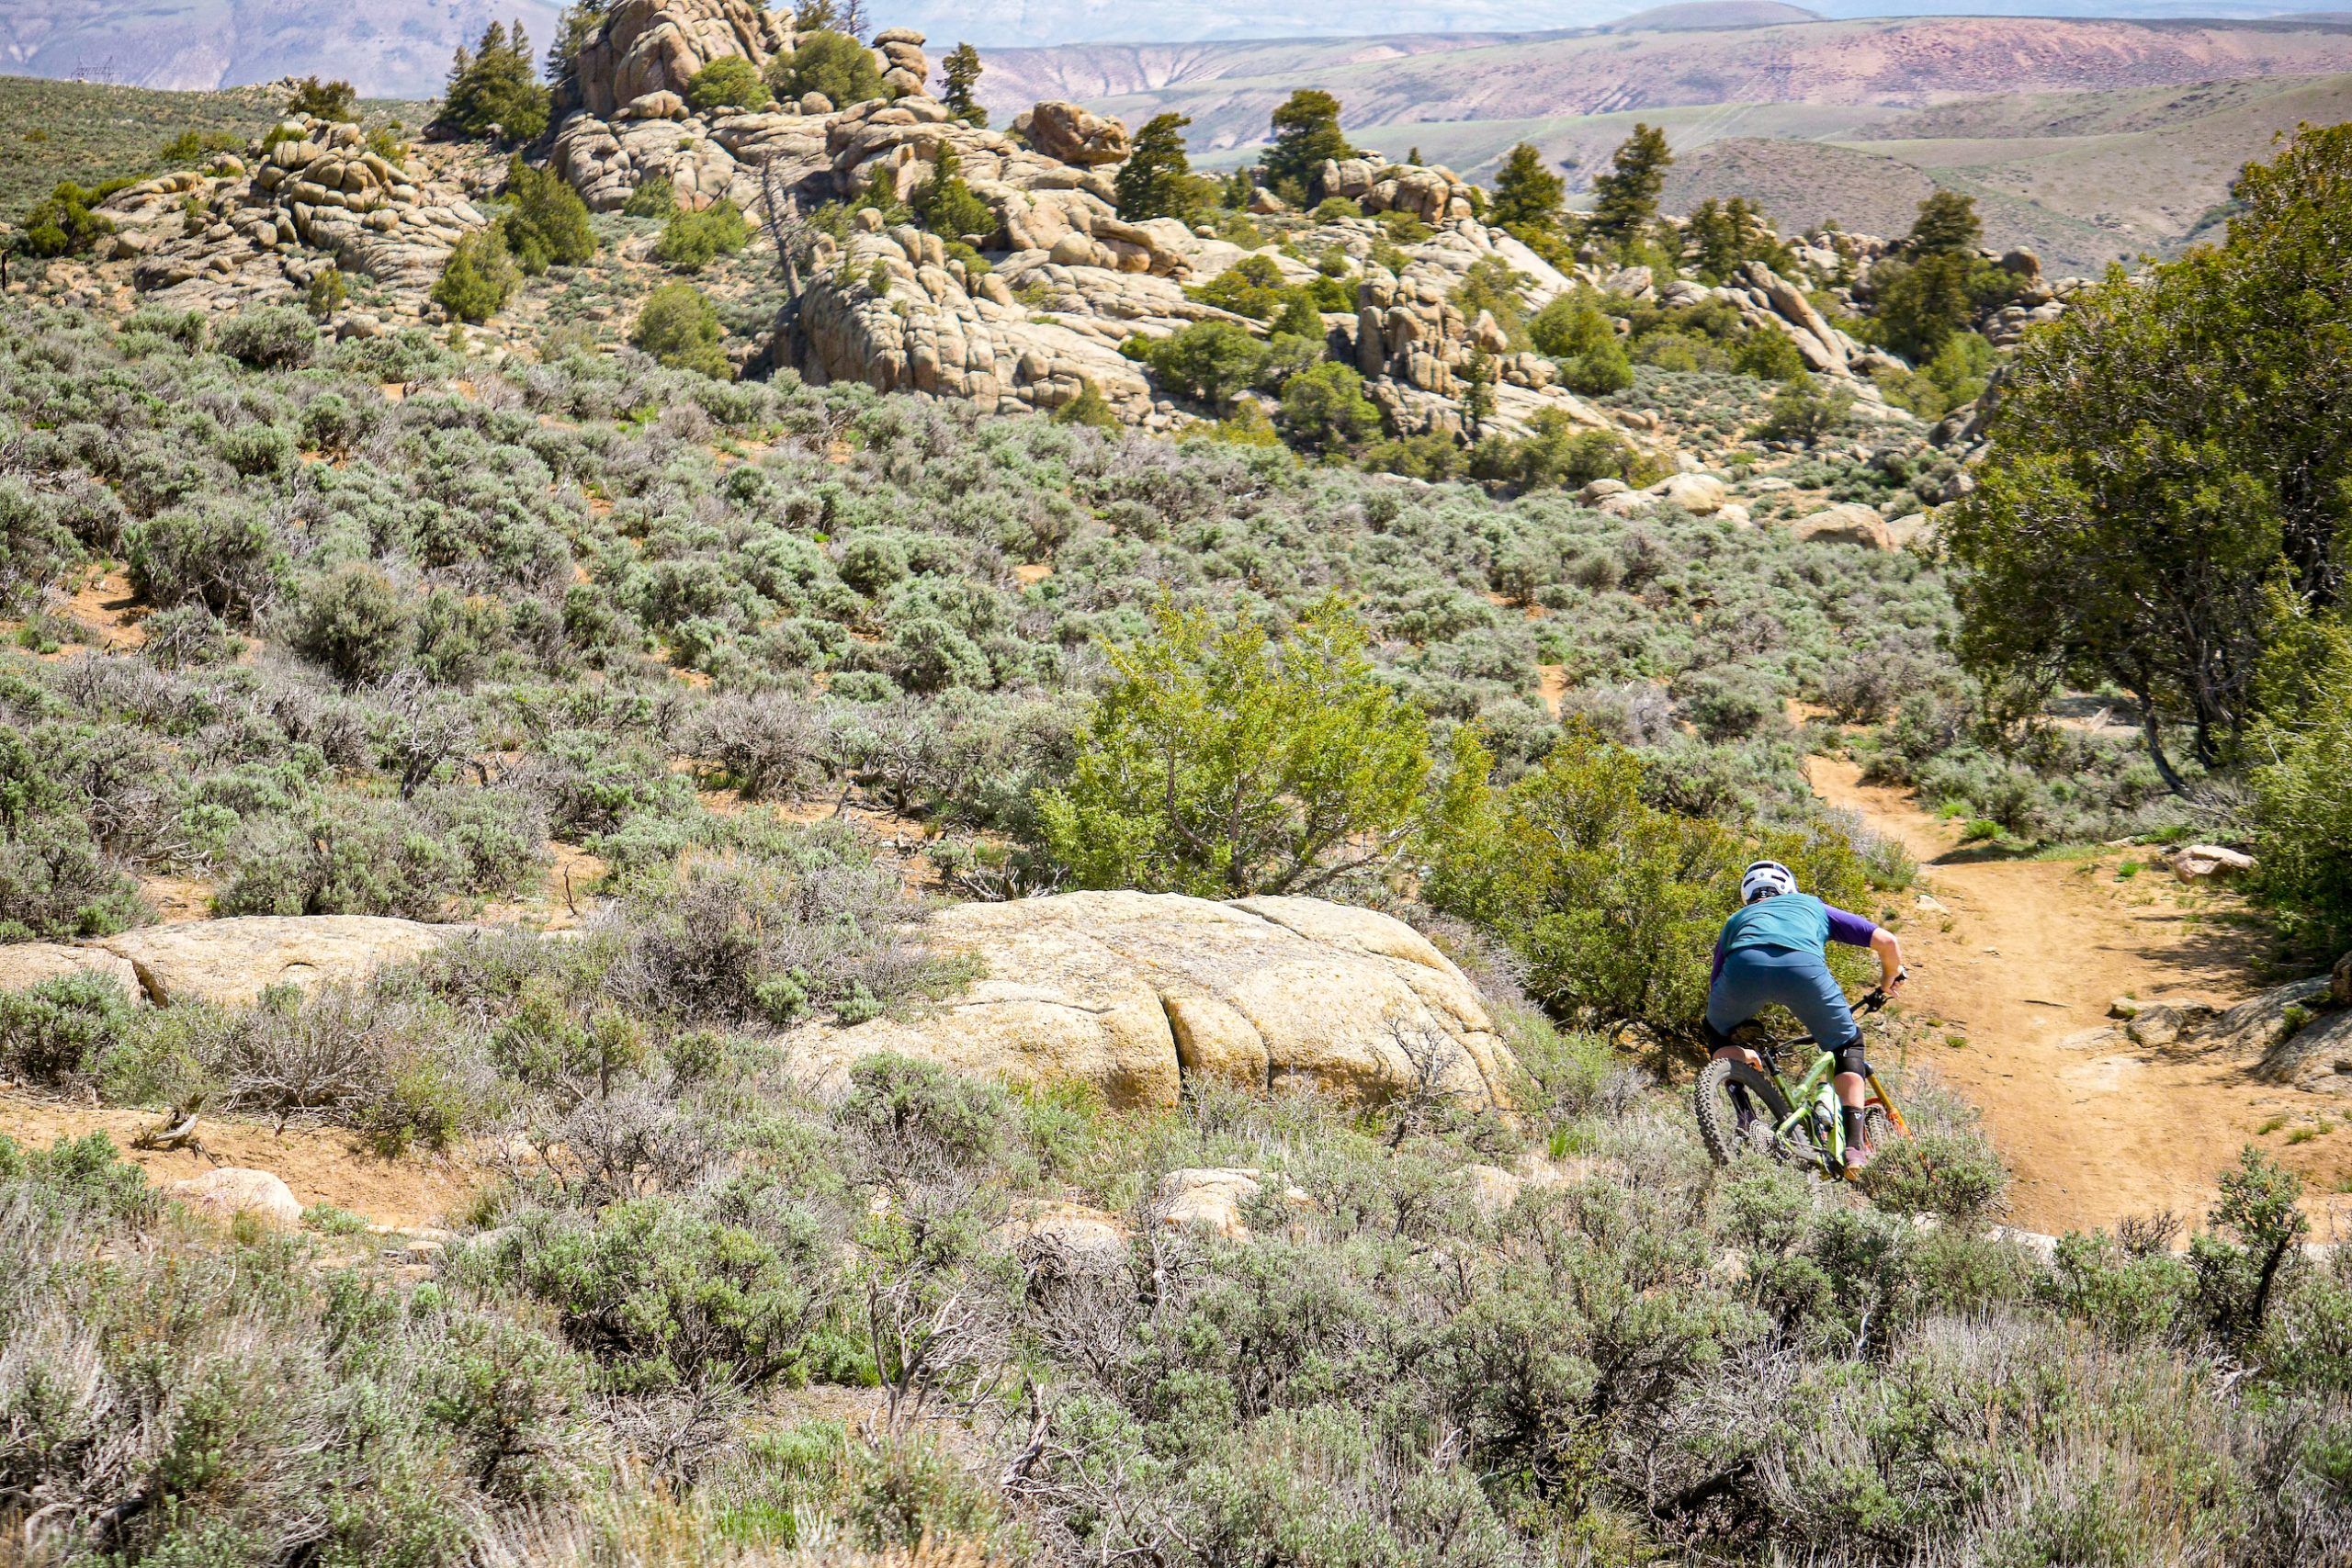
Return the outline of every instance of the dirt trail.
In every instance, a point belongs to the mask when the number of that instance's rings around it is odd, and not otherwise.
[[[2004,860],[1959,850],[1957,827],[1928,817],[1904,790],[1863,784],[1856,763],[1816,756],[1806,766],[1815,794],[1905,847],[1920,862],[1926,905],[1905,894],[1900,933],[1912,974],[1904,1010],[1927,1023],[1911,1049],[1984,1111],[1987,1126],[2017,1179],[2012,1197],[2014,1223],[2046,1233],[2100,1225],[2164,1208],[2199,1221],[2212,1199],[2216,1176],[2248,1141],[2270,1151],[2304,1175],[2317,1237],[2352,1240],[2352,1199],[2335,1191],[2352,1173],[2352,1131],[2345,1101],[2254,1080],[2249,1061],[2206,1053],[2143,1049],[2122,1038],[2086,1046],[2061,1042],[2105,1024],[2113,1000],[2228,1003],[2250,995],[2256,942],[2241,930],[2211,918],[2222,897],[2182,888],[2160,863],[2127,880],[2118,876],[2125,853],[2067,861]],[[2301,1128],[2328,1130],[2290,1146],[2287,1139]]]

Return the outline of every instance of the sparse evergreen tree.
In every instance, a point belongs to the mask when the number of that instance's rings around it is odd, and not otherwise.
[[[1192,123],[1189,118],[1170,112],[1157,115],[1144,124],[1134,139],[1130,155],[1114,178],[1118,215],[1130,221],[1185,215],[1190,185],[1189,160],[1182,130]]]
[[[466,136],[485,136],[495,127],[508,141],[528,142],[546,130],[550,112],[550,93],[537,83],[526,34],[519,19],[510,28],[494,21],[488,26],[471,55],[461,46],[457,51],[437,124]]]
[[[509,252],[524,274],[538,276],[551,265],[578,265],[593,257],[597,244],[586,207],[567,181],[553,170],[531,168],[517,152],[510,160],[505,194],[511,205],[502,223]]]
[[[1611,170],[1594,178],[1593,187],[1596,198],[1591,219],[1593,231],[1622,245],[1638,240],[1656,215],[1667,169],[1674,161],[1663,130],[1638,121],[1631,136],[1614,151]]]
[[[1555,225],[1565,193],[1565,180],[1547,167],[1538,148],[1524,141],[1512,147],[1496,178],[1488,220],[1506,228],[1549,229]]]
[[[794,9],[793,23],[795,33],[801,34],[820,30],[839,30],[839,20],[833,0],[803,0]]]
[[[668,367],[694,371],[720,380],[732,379],[733,368],[720,344],[720,323],[714,305],[692,284],[672,283],[656,289],[648,298],[631,332],[631,344]]]
[[[1961,192],[1938,190],[1922,201],[1904,246],[1914,256],[1973,254],[1981,243],[1982,227],[1973,198]]]
[[[952,143],[942,141],[933,159],[932,178],[915,192],[911,201],[925,228],[952,240],[970,235],[988,236],[997,226],[996,211],[969,189],[960,174],[960,160]]]
[[[1691,212],[1685,238],[1700,277],[1713,285],[1732,276],[1747,260],[1759,260],[1777,269],[1785,264],[1786,251],[1761,213],[1743,197],[1736,197],[1724,203],[1710,197]]]
[[[983,69],[978,51],[967,42],[960,42],[944,57],[941,68],[944,89],[942,101],[952,114],[976,127],[986,127],[988,115],[976,97],[976,88]]]
[[[290,115],[305,115],[330,121],[347,122],[356,119],[356,97],[352,83],[344,80],[325,81],[312,73],[300,80],[288,101],[285,111]]]
[[[757,111],[773,104],[773,94],[752,62],[739,55],[727,55],[714,61],[695,74],[687,85],[685,95],[688,105],[698,112],[714,113],[735,109]]]
[[[1266,183],[1297,205],[1306,201],[1322,162],[1353,157],[1354,150],[1348,142],[1340,126],[1340,104],[1331,94],[1317,89],[1295,90],[1270,117],[1274,140],[1259,159]]]
[[[1474,437],[1493,414],[1495,407],[1494,393],[1495,371],[1492,355],[1481,345],[1474,349],[1464,369],[1462,404],[1464,421],[1468,434]]]

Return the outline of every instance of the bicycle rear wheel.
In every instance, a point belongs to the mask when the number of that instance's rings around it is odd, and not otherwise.
[[[1710,1060],[1699,1077],[1694,1095],[1694,1111],[1702,1142],[1716,1164],[1727,1167],[1744,1154],[1787,1161],[1796,1155],[1773,1130],[1790,1113],[1784,1100],[1770,1079],[1743,1062],[1732,1059]],[[1746,1096],[1747,1115],[1743,1120],[1738,1096]]]

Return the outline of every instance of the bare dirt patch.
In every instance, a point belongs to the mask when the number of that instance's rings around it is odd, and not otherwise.
[[[2352,1239],[2352,1198],[2335,1190],[2352,1178],[2352,1102],[2256,1080],[2252,1057],[2138,1046],[2123,1037],[2087,1047],[2060,1043],[2107,1024],[2113,1001],[2229,1004],[2256,991],[2257,939],[2228,919],[2235,903],[2228,895],[2180,886],[2160,864],[2122,879],[2122,863],[2148,854],[2120,850],[2079,861],[1997,859],[1958,848],[1959,829],[1924,814],[1905,791],[1861,784],[1856,763],[1816,756],[1806,766],[1815,794],[1904,845],[1922,864],[1919,888],[1941,908],[1920,906],[1906,893],[1900,932],[1913,977],[1901,1008],[1920,1027],[1911,1050],[1983,1110],[1988,1128],[2016,1179],[2012,1212],[2018,1224],[2046,1232],[2098,1226],[2163,1209],[2200,1221],[2222,1171],[2248,1142],[2267,1149],[2303,1176],[2318,1239]],[[2336,1129],[2290,1147],[2285,1141],[2298,1127]]]
[[[193,1177],[221,1167],[257,1168],[276,1173],[305,1205],[325,1201],[365,1215],[376,1224],[403,1230],[435,1224],[464,1203],[480,1175],[458,1160],[417,1155],[388,1159],[365,1148],[352,1133],[339,1129],[290,1126],[281,1132],[248,1122],[201,1121],[196,1133],[200,1148],[153,1151],[131,1148],[133,1140],[157,1124],[159,1113],[134,1109],[81,1106],[0,1089],[0,1133],[28,1147],[47,1148],[62,1138],[104,1133],[158,1184]]]

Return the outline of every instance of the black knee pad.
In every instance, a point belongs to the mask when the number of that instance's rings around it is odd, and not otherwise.
[[[1861,1043],[1858,1041],[1852,1044],[1835,1051],[1838,1073],[1867,1077],[1869,1074],[1864,1048]]]

